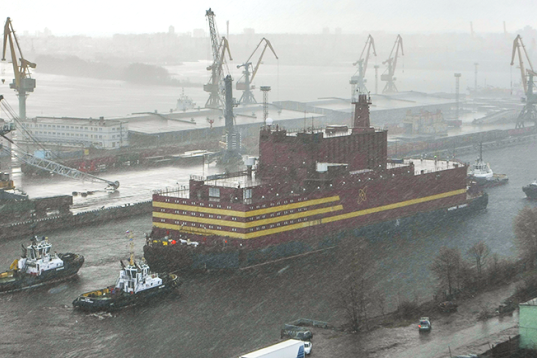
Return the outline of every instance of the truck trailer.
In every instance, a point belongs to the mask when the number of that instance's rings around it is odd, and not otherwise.
[[[304,342],[299,340],[290,339],[276,344],[271,346],[260,349],[250,353],[245,354],[240,356],[240,358],[305,358],[305,353]]]

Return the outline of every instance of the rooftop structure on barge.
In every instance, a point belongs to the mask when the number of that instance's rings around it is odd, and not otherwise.
[[[333,243],[334,233],[386,222],[393,222],[420,214],[445,214],[487,207],[487,198],[485,194],[467,187],[467,166],[457,162],[432,160],[387,160],[387,131],[371,128],[369,117],[369,101],[366,95],[360,95],[355,105],[353,128],[342,126],[292,133],[278,127],[265,126],[260,133],[259,161],[255,170],[205,178],[191,176],[188,189],[171,192],[161,192],[153,194],[153,231],[144,249],[147,261],[165,263],[174,267],[220,265],[214,258],[217,252],[229,252],[225,266],[243,266],[268,259],[297,254],[322,248]]]

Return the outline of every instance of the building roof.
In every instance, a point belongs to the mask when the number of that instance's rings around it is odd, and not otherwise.
[[[129,122],[129,131],[131,131],[148,134],[152,134],[192,130],[210,128],[212,122],[212,127],[225,127],[225,119],[223,113],[219,111],[207,109],[193,109],[191,110],[166,113],[153,113],[149,112],[132,114],[128,116],[114,119]],[[234,121],[235,125],[263,124],[264,114],[262,105],[253,105],[251,106],[242,106],[234,109],[235,120]],[[272,106],[269,107],[268,118],[273,118],[273,125],[277,125],[281,121],[304,119],[304,114],[296,111],[287,110],[283,109],[279,111]],[[313,118],[323,117],[320,114],[308,113],[307,117],[309,121]]]
[[[383,94],[371,95],[372,104],[370,108],[371,112],[382,110],[406,108],[410,109],[414,107],[419,107],[433,105],[440,105],[452,103],[456,103],[455,99],[446,97],[441,95],[428,94],[420,92],[409,91],[407,92],[401,92],[390,94]],[[350,102],[350,98],[324,98],[318,101],[308,102],[307,105],[312,107],[325,109],[348,113],[352,113],[354,107]]]
[[[518,304],[521,306],[537,306],[537,298],[534,298],[526,302]]]

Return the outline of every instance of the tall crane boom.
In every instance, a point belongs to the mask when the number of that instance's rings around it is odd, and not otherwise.
[[[530,59],[528,55],[525,47],[523,43],[520,35],[518,35],[513,42],[513,48],[512,53],[511,66],[515,65],[514,64],[515,57],[518,53],[520,72],[521,70],[521,77],[525,95],[528,90],[528,84],[527,75],[523,60],[523,56],[527,60],[529,67],[529,71],[534,72]]]
[[[222,92],[223,94],[223,73],[222,68],[225,61],[225,53],[227,49],[230,60],[232,59],[227,39],[223,37],[220,39],[214,19],[215,15],[211,8],[205,12],[208,20],[210,33],[213,56],[213,64],[206,69],[211,71],[211,78],[208,84],[204,85],[204,91],[211,93],[208,100],[206,103],[205,107],[217,109],[222,107],[223,103]]]
[[[241,104],[248,104],[257,103],[250,89],[256,89],[251,84],[255,77],[267,48],[270,48],[277,60],[278,58],[269,40],[262,38],[246,62],[240,65],[237,65],[237,68],[244,67],[243,75],[244,81],[239,80],[236,85],[236,89],[244,91],[238,103]],[[265,45],[257,62],[255,68],[250,61],[263,42],[265,42]],[[252,72],[250,72],[250,68],[252,68]]]
[[[4,36],[2,57],[2,61],[6,61],[5,57],[7,48],[9,46],[12,64],[15,78],[10,85],[10,87],[18,92],[19,102],[19,118],[26,119],[26,98],[28,92],[33,92],[36,86],[36,82],[35,79],[31,78],[30,68],[35,68],[36,64],[25,59],[23,55],[10,18],[8,16],[4,28]],[[16,50],[18,50],[19,56],[17,56]],[[18,62],[18,57],[20,60],[20,65]]]
[[[537,113],[535,106],[537,103],[537,95],[534,91],[534,82],[533,78],[537,75],[533,69],[531,61],[528,55],[520,35],[517,35],[513,43],[511,66],[514,66],[515,57],[518,53],[520,72],[521,70],[521,79],[525,96],[525,104],[517,119],[515,127],[517,128],[524,127],[524,121],[528,120],[533,121],[537,126]],[[524,56],[530,69],[525,68],[523,60]]]
[[[10,149],[3,147],[1,149],[10,155],[13,154],[14,157],[27,164],[44,170],[53,173],[74,179],[102,182],[106,183],[108,187],[115,190],[115,189],[119,188],[120,183],[117,181],[110,181],[66,166],[46,159],[38,158],[30,154],[24,152],[20,150]],[[4,126],[8,132],[15,129],[14,123],[19,121],[18,120],[12,109],[2,96],[0,96],[0,105],[11,118],[12,122],[7,124],[9,126]],[[19,127],[23,129],[25,127],[21,126]],[[7,139],[12,142],[8,137]],[[1,130],[0,133],[4,133]]]
[[[352,64],[359,67],[356,72],[351,78],[350,83],[352,86],[352,100],[355,100],[356,92],[365,93],[368,91],[365,83],[367,82],[365,78],[365,74],[367,70],[367,67],[370,54],[370,50],[373,49],[373,53],[376,57],[376,53],[373,36],[369,35],[367,39],[359,60]],[[364,53],[366,54],[364,58]]]
[[[55,174],[56,174],[73,179],[77,179],[85,181],[98,182],[102,182],[107,184],[110,189],[118,189],[120,184],[118,181],[110,181],[63,165],[46,159],[38,158],[27,153],[17,151],[13,151],[12,153],[14,157],[27,164]]]
[[[382,63],[387,65],[387,68],[384,74],[381,75],[381,81],[387,81],[385,88],[383,89],[383,93],[392,93],[398,91],[395,85],[396,78],[394,76],[396,68],[399,49],[401,49],[401,55],[404,56],[402,36],[398,35],[390,53],[389,58]]]

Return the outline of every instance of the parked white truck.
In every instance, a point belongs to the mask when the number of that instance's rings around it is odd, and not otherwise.
[[[290,339],[262,349],[240,356],[240,358],[305,358],[305,352],[304,341]]]

